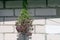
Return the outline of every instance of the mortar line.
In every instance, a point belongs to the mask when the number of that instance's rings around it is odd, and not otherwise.
[[[34,8],[34,16],[36,16],[36,8]]]
[[[17,16],[15,14],[15,9],[13,9],[13,16]]]
[[[5,1],[3,1],[3,8],[5,8],[6,4],[5,6]]]
[[[34,30],[33,28],[35,34],[36,32],[36,26],[34,24]]]
[[[5,33],[3,33],[3,40],[5,40]]]
[[[16,29],[13,25],[13,33],[15,33],[15,29]]]
[[[45,32],[45,40],[47,40],[47,34]]]
[[[3,17],[3,24],[4,26],[5,18],[5,17]]]

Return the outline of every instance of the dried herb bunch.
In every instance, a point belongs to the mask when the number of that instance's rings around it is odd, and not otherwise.
[[[18,16],[18,21],[16,23],[16,29],[18,32],[19,33],[20,31],[21,34],[25,34],[29,36],[33,33],[29,32],[29,30],[32,30],[31,26],[32,28],[32,20],[30,18],[29,11],[28,13],[27,4],[28,6],[27,0],[23,0],[23,10],[22,8],[19,18]]]

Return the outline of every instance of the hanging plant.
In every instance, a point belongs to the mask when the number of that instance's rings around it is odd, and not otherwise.
[[[16,28],[17,32],[22,34],[25,35],[29,36],[33,34],[28,30],[32,30],[31,26],[32,28],[32,20],[30,18],[29,11],[28,13],[27,4],[28,6],[27,0],[23,0],[23,8],[20,13],[20,16],[19,16],[17,21],[15,25],[16,25]]]

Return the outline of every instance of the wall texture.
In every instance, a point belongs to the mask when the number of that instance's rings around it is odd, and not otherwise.
[[[59,16],[60,16],[60,8],[29,8],[29,12],[33,21],[32,25],[33,24],[33,28],[35,30],[31,31],[33,33],[31,37],[29,40],[60,40],[60,33],[55,33],[56,34],[48,33],[46,32],[45,28],[46,28],[46,25],[59,25],[60,26],[60,17]],[[2,2],[0,2],[1,5],[0,5],[0,40],[17,40],[18,34],[15,28],[16,28],[15,23],[16,22],[17,18],[21,10],[21,8],[14,8],[18,6],[12,5],[10,6],[8,3],[10,3],[10,2],[6,2],[7,4],[6,4],[6,8],[3,8],[3,3]],[[40,13],[41,9],[49,9],[49,11],[47,11],[48,14],[42,14]],[[50,12],[51,11],[51,13],[54,13],[54,14],[49,14]],[[42,10],[43,13],[45,13],[44,10]],[[50,9],[53,9],[52,11]],[[20,7],[19,5],[18,7]],[[13,5],[13,2],[12,2]],[[53,11],[55,11],[53,12]],[[41,16],[41,15],[43,15]],[[15,2],[14,2],[15,3]],[[59,31],[60,31],[60,30]]]

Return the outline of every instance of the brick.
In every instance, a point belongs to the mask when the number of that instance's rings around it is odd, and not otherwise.
[[[56,22],[49,19],[46,19],[46,25],[60,25],[60,24]]]
[[[13,26],[3,26],[5,25],[2,26],[1,24],[0,29],[0,33],[12,32],[14,31],[13,28]]]
[[[38,1],[34,0],[29,0],[28,3],[28,7],[45,7],[46,5],[46,1],[44,0],[36,0]]]
[[[5,40],[17,40],[17,34],[15,33],[11,33],[13,34],[5,34]]]
[[[29,40],[45,40],[45,35],[43,34],[32,34],[32,38]]]
[[[60,33],[59,29],[60,31],[60,25],[45,25],[46,33],[52,33],[57,34],[55,33]]]
[[[60,40],[60,35],[55,35],[57,34],[53,35],[55,34],[52,35],[51,34],[47,35],[47,40]]]
[[[22,7],[22,1],[6,1],[6,8],[18,8]]]
[[[3,18],[0,18],[0,24],[3,24]]]
[[[56,15],[56,9],[36,9],[36,15],[39,16],[51,16]]]
[[[3,34],[0,34],[0,40],[3,40]]]
[[[34,19],[32,23],[34,25],[39,24],[44,25],[45,23],[45,18],[40,17],[42,18],[37,19],[39,18]]]
[[[11,9],[4,9],[0,10],[0,16],[13,16],[13,10]]]
[[[20,12],[21,14],[21,9],[15,9],[15,15],[18,16],[19,16]],[[28,9],[30,16],[34,16],[34,9]]]
[[[51,18],[53,19],[49,19],[57,23],[60,23],[60,18]]]
[[[15,24],[17,20],[17,18],[15,17],[6,17],[4,23],[5,24],[11,24],[15,25]]]
[[[3,8],[3,3],[4,2],[0,1],[0,8]]]
[[[59,1],[60,0],[56,1],[52,0],[54,1],[50,0],[48,2],[48,6],[51,7],[57,7],[55,6],[60,7]]]
[[[36,31],[36,33],[45,33],[45,26],[36,25],[35,27]]]

